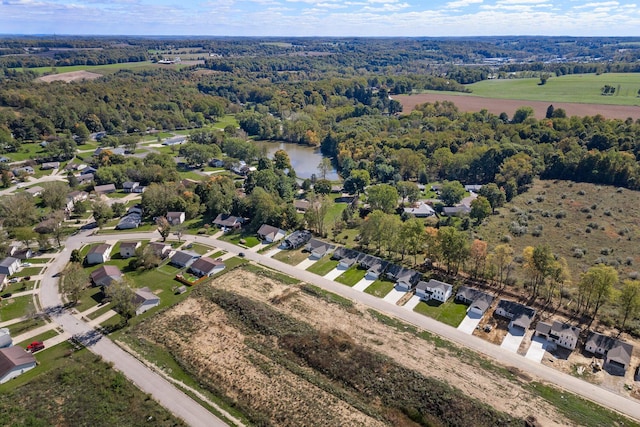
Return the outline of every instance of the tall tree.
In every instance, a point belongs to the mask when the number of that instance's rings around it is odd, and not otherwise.
[[[318,165],[318,169],[319,175],[322,180],[327,179],[327,175],[333,170],[333,166],[330,159],[327,157],[322,157],[321,161]]]
[[[508,277],[510,272],[513,259],[513,249],[510,245],[506,244],[502,244],[496,246],[490,256],[490,260],[492,264],[496,267],[498,278],[498,282],[501,287],[505,282]]]
[[[386,184],[371,185],[367,190],[367,199],[372,209],[375,210],[379,209],[386,213],[392,213],[397,206],[399,197],[397,191],[393,186]]]
[[[304,218],[310,229],[314,230],[314,232],[320,236],[325,236],[327,231],[326,229],[327,215],[334,201],[325,195],[310,192],[308,196],[309,203],[309,207],[305,213]]]
[[[401,224],[401,230],[399,234],[400,239],[404,248],[408,250],[410,254],[414,256],[414,264],[417,264],[417,254],[423,251],[426,240],[426,234],[423,222],[417,218],[411,218]],[[404,257],[404,250],[402,253]]]
[[[156,223],[157,229],[162,238],[162,241],[165,242],[171,231],[171,225],[166,218],[167,217],[162,216],[158,216],[156,219]]]
[[[618,281],[618,273],[613,267],[600,264],[589,268],[581,277],[579,284],[579,306],[588,312],[593,305],[592,321],[596,317],[597,313],[602,306],[608,302],[614,286]]]
[[[491,214],[491,206],[489,202],[484,196],[479,196],[471,202],[471,208],[470,217],[476,220],[476,224],[480,224],[483,220]]]
[[[459,181],[447,181],[442,184],[441,194],[440,192],[440,198],[446,206],[451,206],[455,205],[461,201],[465,194],[465,189]]]
[[[89,282],[89,275],[86,269],[84,269],[80,263],[70,262],[65,268],[62,273],[62,291],[70,302],[75,305],[79,300],[83,290],[85,289]]]
[[[120,314],[125,324],[128,324],[130,319],[135,315],[136,308],[134,304],[134,297],[135,295],[130,282],[125,275],[120,282],[114,281],[106,287],[105,292],[112,304],[114,310]]]
[[[352,170],[350,176],[345,180],[343,185],[345,190],[349,193],[358,195],[369,185],[370,181],[370,175],[368,171],[360,169],[355,169],[357,170]]]
[[[484,268],[486,263],[487,257],[487,242],[477,239],[472,242],[470,249],[470,258],[473,264],[472,275],[473,279],[483,276]]]
[[[640,281],[636,280],[625,280],[620,293],[617,299],[619,312],[622,319],[619,328],[621,332],[624,331],[627,320],[637,318],[640,313]]]
[[[495,213],[495,209],[504,206],[506,199],[505,193],[494,183],[490,183],[481,187],[478,194],[485,197],[489,202],[491,206],[492,213]]]
[[[441,256],[446,265],[447,270],[447,274],[457,274],[459,267],[469,256],[469,247],[466,234],[458,230],[454,227],[450,227],[441,227],[438,231],[438,248]]]
[[[93,202],[92,206],[93,214],[94,219],[99,227],[102,228],[106,223],[109,219],[113,218],[113,211],[109,205],[102,201],[98,200]]]

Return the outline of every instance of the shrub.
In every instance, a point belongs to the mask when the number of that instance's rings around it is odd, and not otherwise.
[[[561,197],[561,199],[564,199],[562,200],[566,199],[567,195],[566,194],[562,194]]]
[[[588,228],[588,226],[585,230],[585,231],[587,234],[591,233],[591,228]]]
[[[601,248],[600,253],[602,255],[609,255],[614,252],[612,248]]]
[[[585,194],[587,193],[583,190],[579,190],[577,194],[581,196],[587,195]]]
[[[557,219],[561,219],[566,218],[567,214],[566,211],[562,210],[555,213],[555,218]]]
[[[543,227],[542,225],[537,225],[534,229],[532,233],[533,236],[535,237],[539,237],[542,235]]]
[[[525,235],[527,232],[527,226],[525,225],[521,225],[515,221],[510,224],[509,229],[510,233],[517,237]]]
[[[579,259],[583,258],[584,254],[584,252],[583,250],[579,248],[575,248],[573,251],[573,257]]]
[[[546,218],[550,218],[552,215],[553,214],[549,211],[543,211],[541,215],[542,217]]]
[[[607,210],[604,211],[604,215],[607,216],[611,216],[611,211],[607,209]]]
[[[625,265],[630,266],[633,264],[633,257],[627,257],[625,261]]]
[[[500,240],[503,243],[510,243],[512,240],[512,236],[508,235],[503,235]]]
[[[585,213],[590,213],[590,209],[587,207],[582,207],[580,210],[580,212]]]
[[[629,278],[633,280],[635,280],[639,278],[640,277],[640,273],[637,271],[633,271],[629,273]]]
[[[596,210],[597,208],[597,204],[593,204],[592,206],[591,204],[591,210]]]
[[[541,195],[537,195],[539,196],[536,196],[536,201],[540,203],[544,201],[545,200],[545,196]]]

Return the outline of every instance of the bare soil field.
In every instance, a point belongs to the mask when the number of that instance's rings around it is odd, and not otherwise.
[[[634,119],[640,118],[640,106],[627,106],[592,104],[514,100],[496,99],[465,95],[425,93],[425,94],[397,95],[392,97],[403,105],[403,113],[408,114],[417,106],[428,102],[433,103],[437,101],[452,101],[462,112],[475,112],[485,109],[491,113],[498,115],[504,111],[511,119],[517,109],[524,106],[533,107],[536,119],[541,119],[545,117],[548,106],[553,103],[554,108],[563,108],[568,116],[593,116],[599,114],[609,119],[620,119],[624,120],[630,117]]]
[[[103,76],[102,74],[94,73],[86,71],[74,71],[72,72],[63,73],[57,74],[53,74],[40,77],[36,80],[49,83],[55,81],[63,81],[68,83],[73,81],[84,80],[92,80]]]
[[[247,315],[224,308],[205,297],[208,288],[199,288],[184,302],[141,324],[135,332],[138,339],[151,341],[166,348],[204,384],[236,402],[250,402],[252,409],[271,425],[340,425],[345,426],[414,425],[405,413],[391,413],[383,404],[358,406],[359,399],[349,399],[349,394],[330,392],[339,385],[319,379],[310,366],[289,364],[267,354],[264,349],[283,339],[276,336],[248,334],[229,316]],[[531,379],[517,374],[509,379],[484,358],[438,342],[421,339],[409,332],[403,332],[379,320],[363,306],[331,303],[321,296],[311,294],[299,285],[286,285],[269,277],[237,268],[210,284],[212,291],[225,290],[295,320],[295,324],[308,324],[318,331],[331,331],[331,335],[342,337],[346,346],[361,346],[391,359],[399,365],[423,376],[439,380],[460,390],[468,396],[520,419],[533,415],[542,426],[571,425],[557,420],[567,420],[553,407],[527,390],[526,386]],[[260,326],[269,323],[258,317]],[[336,364],[342,355],[336,354]]]

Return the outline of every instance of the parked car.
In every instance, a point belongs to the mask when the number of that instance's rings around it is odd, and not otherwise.
[[[245,253],[243,252],[241,252],[237,255],[239,255],[239,257],[245,257]]]
[[[34,353],[45,348],[45,346],[43,342],[41,341],[33,341],[32,343],[27,346],[26,350],[32,353]]]
[[[33,265],[29,262],[25,262],[21,264],[23,265],[21,266],[28,267],[32,266]]]

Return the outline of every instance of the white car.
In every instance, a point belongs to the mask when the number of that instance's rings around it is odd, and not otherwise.
[[[22,263],[22,266],[26,267],[30,267],[32,264],[29,262],[24,262],[26,263]]]

